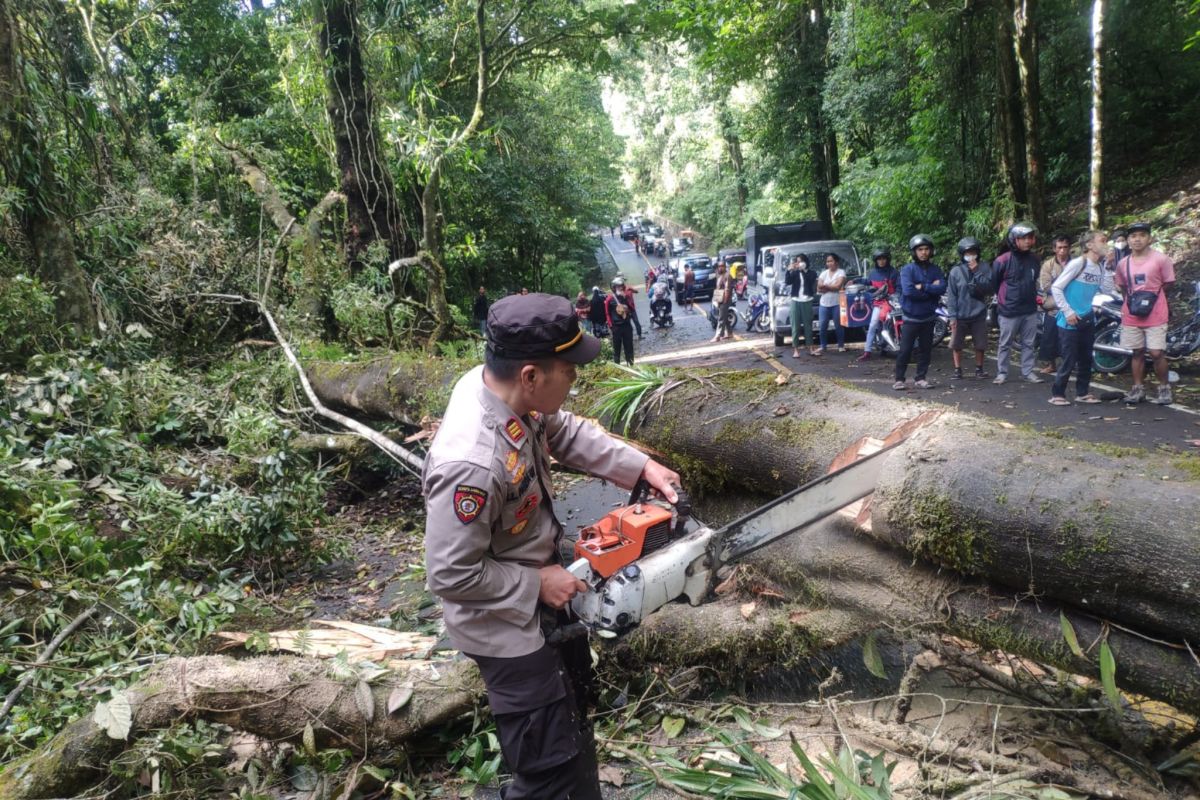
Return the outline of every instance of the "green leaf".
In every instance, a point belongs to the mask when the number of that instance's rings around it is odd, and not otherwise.
[[[1100,668],[1101,680],[1105,694],[1109,702],[1117,713],[1121,713],[1121,697],[1115,681],[1116,669],[1115,660],[1106,640],[1101,642],[1100,649]]]
[[[1060,624],[1065,639],[1070,650],[1076,657],[1083,658],[1084,654],[1080,646],[1074,629],[1070,622],[1066,617],[1064,613],[1060,610]]]
[[[877,646],[875,633],[871,633],[865,639],[863,645],[863,662],[869,672],[874,676],[881,679],[887,679],[887,674],[882,659]]]
[[[663,718],[661,725],[664,732],[669,739],[673,739],[679,736],[685,725],[685,719],[681,717],[674,717],[668,716]]]

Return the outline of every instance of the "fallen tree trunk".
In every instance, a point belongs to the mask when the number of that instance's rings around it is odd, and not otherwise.
[[[426,661],[405,671],[401,662],[389,662],[394,671],[385,682],[369,686],[369,693],[361,693],[358,682],[335,677],[327,661],[281,656],[239,660],[218,656],[171,659],[155,667],[145,678],[124,693],[133,714],[128,736],[173,725],[184,719],[204,718],[271,740],[300,739],[307,725],[312,725],[316,745],[342,747],[357,751],[396,747],[425,730],[446,723],[474,706],[482,694],[482,685],[473,661],[436,662],[436,678]],[[125,740],[112,737],[89,715],[70,724],[39,750],[6,765],[0,775],[0,800],[20,800],[74,796],[103,777],[107,763],[127,746]],[[388,710],[395,689],[413,690],[407,702],[392,714]]]
[[[910,437],[890,455],[871,515],[872,535],[919,558],[1038,597],[1049,597],[1153,635],[1200,646],[1200,498],[1200,483],[1167,455],[1115,456],[1080,440],[1069,449],[1062,441],[948,408],[883,397],[814,377],[795,375],[782,386],[770,375],[748,372],[704,374],[678,372],[685,380],[644,406],[631,435],[662,452],[683,473],[690,489],[705,491],[734,485],[777,494],[822,474],[842,450],[858,441],[902,433]],[[338,383],[324,386],[342,401],[368,407],[360,398],[372,398],[376,415],[387,410],[387,393],[397,385],[384,361],[342,366]],[[604,391],[594,383],[582,386],[575,407],[584,412]],[[438,372],[420,379],[411,363],[403,374],[406,387],[422,386],[446,377]]]

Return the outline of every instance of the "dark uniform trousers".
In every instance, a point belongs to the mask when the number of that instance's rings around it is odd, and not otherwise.
[[[468,654],[478,665],[486,686],[490,706],[497,726],[502,752],[514,779],[502,792],[503,800],[600,800],[600,791],[593,729],[587,713],[594,690],[590,651],[586,637],[578,637],[558,645],[546,645],[528,656],[501,658]]]

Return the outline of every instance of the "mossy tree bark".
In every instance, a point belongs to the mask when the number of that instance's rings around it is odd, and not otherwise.
[[[439,676],[435,681],[427,669],[392,674],[387,681],[372,685],[369,698],[358,695],[356,680],[341,680],[332,673],[328,662],[294,657],[265,657],[241,661],[225,657],[209,656],[165,661],[125,693],[132,708],[131,737],[152,729],[166,728],[184,719],[205,718],[271,740],[300,740],[307,725],[312,725],[316,745],[365,749],[394,748],[429,728],[443,725],[474,706],[482,695],[482,683],[473,662],[466,660],[438,664]],[[88,716],[71,723],[47,744],[30,755],[6,764],[0,775],[0,800],[19,800],[76,796],[103,776],[106,763],[126,746],[124,741],[112,738]],[[394,713],[387,713],[389,698],[397,685],[412,689],[411,699]]]

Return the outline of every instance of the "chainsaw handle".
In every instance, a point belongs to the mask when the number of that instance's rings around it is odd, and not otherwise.
[[[692,514],[692,503],[690,497],[682,488],[676,487],[677,500],[674,505],[677,516],[675,535],[680,537],[683,533],[685,524]],[[635,505],[646,501],[650,492],[650,484],[643,478],[639,478],[631,491],[627,505]]]
[[[650,490],[650,486],[648,482],[645,478],[639,478],[633,487],[626,505],[635,505],[643,502],[648,498]]]

